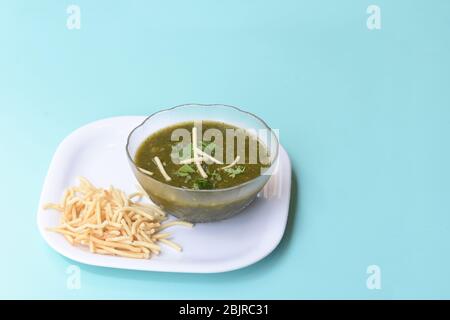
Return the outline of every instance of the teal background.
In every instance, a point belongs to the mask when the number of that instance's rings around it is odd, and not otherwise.
[[[1,232],[0,298],[274,298],[356,298],[361,299],[450,298],[450,154],[449,147],[450,125],[450,1],[380,1],[333,0],[307,1],[204,0],[182,1],[49,1],[0,1],[0,171]],[[256,113],[280,130],[281,140],[291,157],[295,181],[288,229],[280,246],[265,260],[242,270],[221,274],[198,275],[125,271],[81,265],[81,290],[68,290],[66,269],[72,262],[52,251],[38,234],[35,217],[42,184],[52,156],[59,142],[74,129],[95,120],[120,115],[147,115],[159,109],[189,102],[232,104]],[[67,30],[66,25],[66,7],[73,3],[81,6],[81,30]],[[366,9],[371,3],[381,6],[382,30],[368,30]],[[382,290],[368,290],[366,268],[373,263],[381,267]]]

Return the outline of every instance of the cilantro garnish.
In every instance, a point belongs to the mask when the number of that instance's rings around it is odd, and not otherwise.
[[[211,175],[211,178],[217,181],[221,181],[222,179],[221,175],[215,170],[214,171]]]
[[[212,156],[214,156],[215,150],[216,148],[216,144],[213,142],[208,142],[202,141],[202,145],[201,147],[203,152],[204,152]]]
[[[229,177],[234,178],[238,175],[244,172],[245,171],[245,167],[243,166],[234,166],[236,167],[232,167],[223,169],[227,174],[228,172]]]
[[[182,177],[186,177],[191,175],[191,174],[195,172],[195,171],[190,165],[184,164],[186,165],[181,166],[176,173],[178,176]]]
[[[194,189],[199,190],[212,189],[213,187],[213,185],[209,180],[205,179],[198,179],[194,181],[193,186]]]

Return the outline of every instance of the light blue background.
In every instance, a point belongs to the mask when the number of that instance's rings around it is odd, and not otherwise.
[[[0,174],[1,230],[0,298],[369,298],[450,298],[450,150],[450,1],[380,1],[298,1],[212,0],[174,1],[72,1],[81,7],[81,30],[67,30],[66,24],[68,1],[1,1],[0,10]],[[231,104],[255,112],[281,131],[281,139],[292,160],[294,175],[293,203],[287,232],[280,246],[266,259],[248,268],[224,274],[198,275],[123,271],[81,265],[81,290],[67,290],[65,270],[72,262],[52,251],[39,236],[35,218],[41,187],[51,158],[59,142],[74,129],[94,120],[119,115],[147,115],[159,109],[189,102]],[[381,6],[382,30],[369,31],[366,26],[366,9],[371,3]],[[382,273],[382,290],[366,289],[366,267],[373,264],[380,265]]]

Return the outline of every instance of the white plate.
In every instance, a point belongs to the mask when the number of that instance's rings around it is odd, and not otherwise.
[[[130,193],[136,190],[136,181],[128,163],[125,150],[126,139],[130,131],[146,118],[139,116],[127,116],[100,120],[77,129],[60,144],[52,160],[42,191],[37,217],[37,221],[40,232],[45,240],[54,250],[71,259],[82,263],[99,266],[150,271],[207,273],[230,271],[250,265],[262,259],[275,249],[283,235],[288,217],[291,183],[291,164],[286,152],[281,146],[279,167],[257,199],[242,213],[230,219],[212,223],[198,224],[192,229],[180,227],[172,228],[174,241],[182,245],[184,251],[179,253],[165,247],[161,254],[149,260],[143,260],[93,254],[83,248],[71,246],[61,235],[47,231],[46,228],[56,226],[59,221],[59,213],[52,210],[42,210],[43,203],[52,202],[59,202],[64,189],[77,183],[77,176],[84,176],[98,186],[105,187],[113,185]]]

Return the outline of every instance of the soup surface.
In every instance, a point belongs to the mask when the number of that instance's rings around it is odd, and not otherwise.
[[[135,156],[135,162],[138,167],[151,173],[153,178],[164,183],[177,187],[202,190],[227,188],[239,185],[260,176],[270,165],[266,146],[255,136],[244,130],[223,122],[209,121],[202,121],[201,124],[192,122],[184,122],[162,129],[151,135],[141,144]],[[192,140],[194,135],[197,135],[197,155],[194,151]]]

